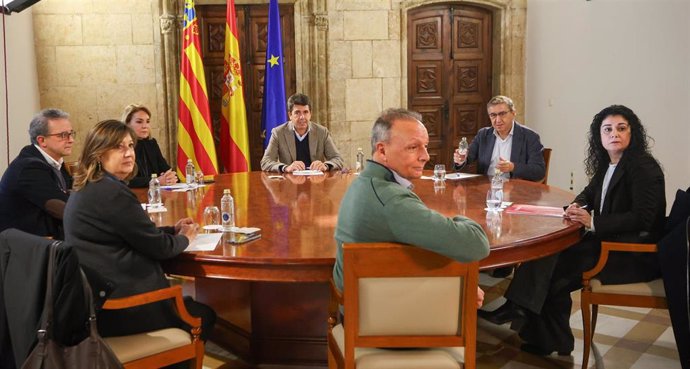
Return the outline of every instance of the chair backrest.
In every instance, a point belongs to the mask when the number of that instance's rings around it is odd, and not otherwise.
[[[345,314],[345,361],[354,360],[354,347],[465,347],[464,361],[474,363],[476,348],[476,306],[478,275],[478,262],[460,263],[438,254],[420,248],[391,243],[344,244],[344,283],[343,300]]]
[[[540,182],[540,183],[547,184],[548,177],[549,173],[549,170],[550,158],[552,150],[551,148],[543,148],[542,152],[545,164],[545,174],[543,178]]]

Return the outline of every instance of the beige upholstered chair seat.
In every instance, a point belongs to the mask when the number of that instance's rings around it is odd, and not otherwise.
[[[128,362],[159,353],[164,351],[191,344],[192,340],[190,334],[179,328],[169,328],[138,334],[125,336],[104,338],[104,339],[121,362]]]
[[[416,348],[407,350],[391,349],[363,348],[356,348],[355,353],[356,369],[459,369],[464,367],[463,362],[464,349],[460,347],[455,348]],[[344,352],[344,330],[342,325],[338,324],[337,326],[333,327],[332,334],[341,352]]]
[[[645,282],[626,284],[606,285],[602,284],[600,280],[596,279],[590,280],[591,291],[595,293],[606,293],[645,296],[650,296],[665,297],[665,293],[662,279],[653,280],[649,282]]]
[[[132,335],[106,338],[105,340],[122,363],[125,369],[145,369],[165,367],[175,363],[188,362],[190,369],[202,369],[202,363],[204,355],[204,346],[200,338],[201,330],[201,318],[191,316],[184,305],[181,285],[174,286],[127,297],[109,299],[103,304],[103,309],[110,310],[125,309],[166,300],[172,300],[179,317],[190,329],[186,331],[178,328],[168,328]]]
[[[595,278],[606,266],[610,252],[634,252],[657,253],[657,248],[655,244],[628,243],[608,242],[604,241],[601,245],[600,257],[596,265],[590,270],[583,273],[581,297],[581,308],[583,319],[583,350],[582,369],[588,368],[589,355],[595,331],[599,305],[656,308],[668,308],[662,279],[657,279],[649,282],[613,285],[603,285],[600,280]]]

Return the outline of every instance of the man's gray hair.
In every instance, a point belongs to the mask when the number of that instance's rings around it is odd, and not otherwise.
[[[37,144],[37,136],[43,136],[49,134],[48,125],[49,120],[56,119],[69,119],[69,114],[59,109],[49,108],[41,111],[33,117],[30,123],[29,132],[30,140],[32,144]]]
[[[510,110],[511,112],[515,112],[515,109],[514,104],[512,99],[506,96],[498,95],[493,97],[492,97],[488,103],[487,104],[487,109],[493,106],[502,104],[506,104]]]
[[[372,155],[375,151],[377,142],[387,142],[390,138],[390,132],[392,124],[395,120],[414,120],[421,123],[422,117],[420,113],[401,108],[389,108],[381,113],[373,125],[371,136],[371,145]]]

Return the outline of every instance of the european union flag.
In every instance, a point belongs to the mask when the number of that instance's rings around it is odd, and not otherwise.
[[[269,9],[268,34],[265,69],[262,113],[261,126],[265,133],[264,149],[268,145],[272,129],[288,120],[287,115],[284,78],[282,43],[279,9],[277,0],[270,0]]]

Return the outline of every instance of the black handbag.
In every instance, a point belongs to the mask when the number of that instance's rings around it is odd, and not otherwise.
[[[91,288],[84,274],[80,269],[84,293],[88,302],[90,312],[89,321],[90,336],[76,345],[64,347],[57,342],[53,340],[51,332],[53,320],[53,286],[52,282],[56,261],[55,253],[60,241],[56,241],[51,244],[48,263],[46,291],[41,326],[38,332],[38,342],[20,369],[65,369],[69,368],[88,369],[123,369],[122,365],[105,341],[99,335],[97,329],[96,318]]]

